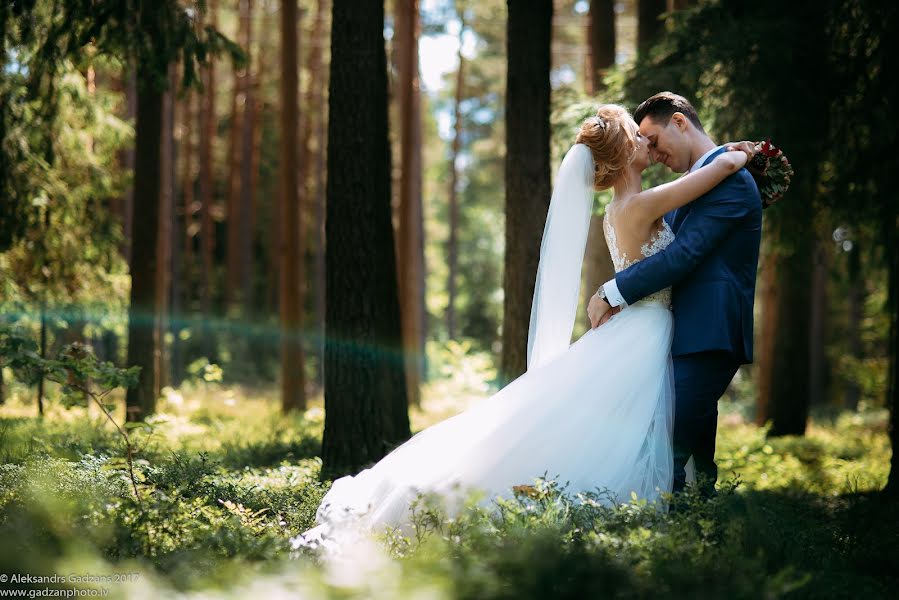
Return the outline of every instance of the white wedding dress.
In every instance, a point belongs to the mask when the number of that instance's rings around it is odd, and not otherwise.
[[[609,502],[629,501],[633,493],[654,502],[662,492],[672,490],[672,439],[674,394],[670,350],[673,328],[669,290],[663,290],[624,309],[606,324],[587,333],[551,360],[531,369],[502,390],[464,412],[418,433],[370,468],[335,481],[316,512],[317,526],[294,539],[294,546],[339,548],[364,531],[382,532],[387,527],[409,531],[410,505],[419,493],[433,493],[445,500],[449,511],[457,510],[466,490],[483,490],[485,504],[497,496],[512,497],[514,485],[529,485],[544,474],[567,486],[566,493],[599,492]],[[642,248],[643,258],[663,250],[675,237],[665,222]],[[617,272],[637,261],[619,253],[615,230],[607,217],[604,231]]]

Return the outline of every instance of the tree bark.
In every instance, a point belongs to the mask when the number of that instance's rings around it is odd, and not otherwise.
[[[132,257],[127,359],[126,365],[139,366],[141,370],[137,385],[129,389],[126,396],[127,420],[142,420],[155,411],[158,376],[156,356],[158,347],[157,326],[158,312],[157,297],[157,249],[158,227],[144,225],[158,223],[161,192],[161,143],[163,95],[152,83],[152,76],[142,76],[139,84],[136,123],[134,193],[134,218],[131,238],[133,243]]]
[[[670,12],[677,10],[681,10],[689,7],[695,4],[695,0],[667,0],[667,11]]]
[[[400,167],[401,171],[399,197],[398,256],[399,283],[408,399],[411,404],[421,405],[420,386],[423,378],[424,360],[424,327],[425,323],[424,290],[425,286],[422,189],[421,109],[418,48],[419,20],[418,0],[398,0],[396,4],[396,41],[399,58],[399,112],[401,121],[400,145]]]
[[[165,334],[170,328],[170,296],[172,280],[172,222],[174,215],[175,161],[174,128],[174,90],[177,83],[174,63],[169,68],[169,89],[163,94],[161,124],[160,155],[160,199],[157,246],[157,259],[156,306],[158,311],[157,330],[156,371],[158,375],[154,391],[154,397],[159,397],[161,388],[169,384],[168,352],[165,341]]]
[[[552,5],[550,0],[530,1],[508,0],[506,127],[506,146],[505,175],[506,197],[505,211],[506,217],[504,271],[504,315],[502,329],[503,350],[500,375],[507,383],[525,371],[527,356],[527,337],[541,240],[550,199],[550,64]]]
[[[457,54],[458,65],[455,84],[454,111],[454,131],[451,149],[449,169],[450,175],[448,194],[448,221],[447,259],[448,267],[447,290],[448,299],[446,313],[447,334],[449,339],[455,339],[457,334],[456,311],[456,305],[458,270],[458,240],[459,218],[458,191],[458,168],[457,164],[461,150],[462,122],[461,104],[463,100],[465,69],[465,58],[462,52],[462,46],[465,27],[464,13],[459,12],[460,28],[458,40],[459,48]]]
[[[326,274],[325,269],[325,207],[326,190],[325,186],[327,129],[327,110],[324,95],[327,85],[327,73],[324,67],[323,49],[326,41],[327,0],[318,0],[312,38],[312,46],[309,62],[310,75],[309,106],[308,111],[314,118],[310,129],[314,129],[315,149],[310,158],[312,169],[309,192],[311,201],[314,206],[312,221],[309,228],[313,262],[312,282],[314,315],[312,325],[309,329],[314,346],[318,364],[317,383],[323,385]]]
[[[206,356],[212,362],[216,361],[211,322],[213,315],[212,307],[213,259],[215,244],[215,234],[213,216],[214,207],[213,148],[216,132],[215,100],[216,84],[214,60],[210,60],[204,71],[204,89],[201,98],[201,130],[199,154],[199,190],[201,206],[201,293],[202,318],[201,335],[203,349]],[[208,8],[209,14],[208,18],[210,27],[217,27],[218,0],[210,0]]]
[[[382,2],[359,3],[348,0],[333,1],[328,134],[328,174],[340,173],[327,181],[326,255],[327,285],[325,363],[325,422],[322,451],[322,477],[326,479],[353,472],[385,455],[389,449],[408,438],[409,432],[395,253],[391,219],[391,178],[387,115],[387,75],[383,33],[384,19]]]
[[[850,357],[855,361],[860,361],[863,357],[863,347],[861,335],[861,325],[863,316],[864,300],[866,295],[864,287],[865,283],[862,276],[860,239],[857,235],[854,239],[855,245],[848,254],[848,298],[849,302],[848,313],[847,339]],[[850,378],[845,384],[844,393],[844,408],[853,411],[857,411],[861,393],[860,387],[854,379]]]
[[[638,50],[643,52],[658,39],[664,30],[664,22],[659,18],[667,9],[667,0],[637,0],[638,9],[637,38],[637,42]]]
[[[240,186],[237,205],[240,225],[237,248],[240,280],[234,284],[240,292],[244,315],[251,315],[254,311],[253,293],[254,271],[255,211],[255,187],[258,181],[259,158],[261,126],[259,122],[258,89],[261,73],[258,67],[256,73],[251,73],[253,36],[252,31],[252,20],[254,9],[253,0],[244,0],[242,4],[242,15],[245,47],[248,54],[247,72],[245,73],[243,87],[245,100],[241,136]]]
[[[810,352],[808,346],[810,335],[810,315],[814,241],[813,236],[795,234],[812,221],[812,200],[814,196],[814,179],[807,173],[801,182],[795,185],[797,202],[779,214],[781,231],[791,232],[789,254],[779,257],[777,273],[777,323],[774,343],[771,390],[768,411],[773,424],[768,435],[802,435],[805,431],[809,410]]]
[[[281,381],[282,408],[284,412],[305,409],[305,383],[302,347],[302,317],[301,286],[303,266],[303,257],[301,236],[302,228],[299,193],[298,152],[298,71],[297,0],[281,0],[281,137],[280,178],[281,208],[280,222],[281,236],[280,262],[281,368]]]
[[[234,70],[234,79],[229,136],[227,193],[226,208],[227,221],[226,280],[224,295],[225,306],[231,308],[242,292],[241,283],[243,276],[242,272],[241,247],[242,237],[245,233],[245,224],[241,202],[242,175],[244,171],[242,164],[248,163],[249,154],[244,151],[245,126],[247,109],[250,60],[244,67]],[[250,0],[238,0],[238,15],[239,23],[237,40],[246,53],[250,53]]]
[[[604,77],[607,70],[615,64],[616,42],[614,0],[591,0],[590,5],[587,24],[587,40],[589,51],[587,57],[588,72],[586,78],[588,95],[596,94],[605,88]]]
[[[827,284],[830,261],[830,240],[818,238],[814,244],[810,315],[809,362],[809,383],[810,403],[814,405],[827,405],[828,399],[829,375],[830,371],[825,350],[827,338],[827,326],[829,307],[827,294],[828,288]]]
[[[778,261],[776,253],[768,250],[762,262],[760,289],[761,297],[761,313],[760,340],[757,351],[758,358],[757,385],[758,391],[755,422],[760,427],[764,426],[770,417],[769,410],[771,403],[773,369],[774,363],[774,343],[776,339],[777,315],[778,304],[776,290]],[[766,236],[775,236],[775,231],[767,231]]]

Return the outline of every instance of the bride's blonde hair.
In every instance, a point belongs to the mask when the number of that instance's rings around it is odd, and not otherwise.
[[[594,186],[597,191],[611,188],[624,170],[635,158],[638,146],[636,139],[637,128],[630,114],[624,107],[614,104],[606,104],[599,107],[596,116],[586,119],[581,126],[575,142],[585,144],[591,151],[594,163]]]

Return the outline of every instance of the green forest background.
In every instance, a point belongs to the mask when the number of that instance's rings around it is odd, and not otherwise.
[[[0,551],[0,570],[35,573],[86,565],[105,573],[124,565],[146,575],[140,583],[113,587],[120,596],[188,592],[242,595],[257,584],[272,592],[396,597],[428,589],[452,597],[563,596],[589,590],[633,596],[889,595],[896,590],[894,503],[899,482],[897,376],[899,325],[899,197],[895,194],[898,7],[878,0],[775,1],[426,0],[11,0],[0,8],[0,537],[16,541]],[[716,142],[771,139],[788,154],[796,173],[790,193],[766,212],[756,302],[756,361],[740,370],[721,402],[717,459],[722,472],[716,500],[685,497],[683,511],[662,517],[640,503],[606,510],[569,502],[551,479],[536,498],[521,498],[500,526],[481,513],[448,525],[435,511],[417,540],[389,539],[389,556],[369,556],[383,574],[347,584],[290,550],[289,538],[312,524],[317,503],[333,478],[368,466],[415,432],[489,396],[524,371],[529,311],[552,177],[582,120],[607,101],[630,108],[661,89],[691,98]],[[601,226],[608,193],[597,194],[583,273],[582,302],[613,273]],[[645,174],[646,187],[672,178],[657,165]],[[590,326],[581,306],[575,336]]]

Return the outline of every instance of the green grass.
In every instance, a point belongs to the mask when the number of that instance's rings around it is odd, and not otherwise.
[[[284,417],[266,396],[212,386],[169,393],[149,430],[135,430],[142,501],[137,503],[123,466],[123,445],[108,423],[82,409],[64,410],[51,403],[46,419],[34,419],[33,408],[13,398],[0,413],[0,573],[139,573],[136,581],[103,584],[113,597],[171,597],[181,593],[240,598],[284,595],[345,598],[355,597],[562,598],[603,597],[742,598],[895,597],[899,587],[899,521],[896,504],[876,493],[886,483],[890,453],[883,410],[812,422],[806,437],[766,439],[765,431],[743,421],[735,407],[722,404],[717,454],[721,493],[710,501],[686,494],[673,514],[662,514],[640,502],[608,508],[588,496],[571,497],[553,481],[542,482],[539,495],[503,503],[498,512],[474,508],[451,520],[436,507],[423,503],[416,519],[419,537],[386,536],[380,544],[357,547],[363,567],[342,570],[319,565],[313,557],[293,554],[288,539],[313,524],[315,509],[328,486],[318,483],[322,415],[320,398],[302,415]],[[454,385],[444,380],[426,389],[424,410],[412,412],[418,429],[485,395],[469,382],[454,407],[449,401]],[[63,583],[66,588],[98,585]]]

